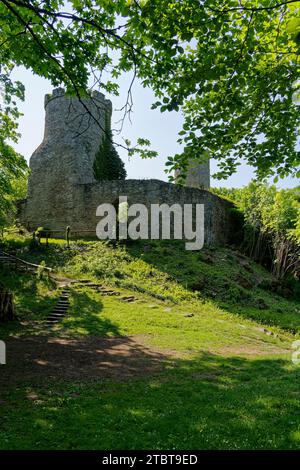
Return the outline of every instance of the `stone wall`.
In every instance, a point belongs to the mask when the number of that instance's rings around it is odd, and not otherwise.
[[[129,205],[136,203],[144,204],[149,210],[151,204],[181,204],[204,204],[205,216],[205,244],[222,244],[229,243],[232,238],[234,219],[232,211],[233,205],[230,203],[207,191],[198,189],[178,186],[157,180],[126,180],[124,181],[107,181],[99,183],[77,184],[70,188],[71,199],[64,199],[64,195],[56,193],[55,197],[48,204],[43,214],[33,217],[33,213],[29,214],[26,206],[22,217],[24,224],[32,228],[40,226],[44,226],[54,230],[61,230],[61,235],[64,234],[66,226],[70,226],[73,233],[86,235],[89,231],[91,235],[96,233],[96,226],[100,219],[96,215],[96,208],[103,203],[117,204],[120,196],[127,196]],[[51,220],[48,215],[51,207]],[[72,206],[69,205],[72,199]]]

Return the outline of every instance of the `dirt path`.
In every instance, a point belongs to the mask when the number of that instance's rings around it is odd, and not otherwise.
[[[162,371],[167,363],[173,362],[178,358],[183,358],[186,354],[173,350],[160,350],[146,345],[147,340],[146,335],[140,335],[129,337],[112,337],[114,338],[89,336],[60,338],[47,335],[11,337],[6,341],[7,364],[0,367],[0,388],[6,389],[21,384],[51,380],[94,381],[110,378],[116,380],[124,380],[136,377],[140,377]],[[249,357],[287,353],[288,351],[275,345],[257,344],[248,345],[246,344],[238,347],[230,346],[213,351],[204,351],[207,353],[225,356],[244,356]]]
[[[126,337],[110,338],[96,337],[66,338],[57,338],[49,336],[31,336],[29,337],[11,337],[6,341],[7,355],[7,365],[1,366],[0,375],[0,387],[5,387],[35,380],[59,379],[64,380],[101,380],[101,378],[110,378],[123,380],[127,378],[140,376],[162,370],[164,361],[168,357],[157,351],[148,348],[138,341],[138,337]]]

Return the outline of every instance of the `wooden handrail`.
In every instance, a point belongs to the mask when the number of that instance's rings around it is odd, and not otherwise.
[[[52,268],[50,268],[46,266],[39,265],[32,263],[26,261],[12,255],[1,250],[0,249],[0,254],[4,255],[20,263],[21,264],[28,266],[33,267],[36,269],[41,268],[49,272],[52,272]]]

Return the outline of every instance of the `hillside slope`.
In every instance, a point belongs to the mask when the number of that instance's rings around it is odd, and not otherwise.
[[[36,263],[44,262],[57,270],[52,278],[41,272],[36,276],[5,270],[0,271],[0,280],[14,292],[19,321],[0,326],[0,338],[6,341],[8,358],[6,366],[1,366],[0,387],[1,400],[0,413],[1,422],[0,449],[283,449],[296,449],[300,448],[299,393],[299,367],[291,362],[292,344],[299,336],[299,300],[285,297],[292,293],[276,284],[268,272],[230,248],[206,249],[197,253],[186,252],[180,243],[168,242],[132,243],[118,246],[101,242],[74,242],[69,250],[62,241],[51,240],[50,245],[30,248],[28,239],[6,241],[6,250],[14,250],[18,256]],[[114,295],[108,295],[89,286],[70,284],[70,308],[62,321],[49,329],[45,322],[59,295],[61,285],[72,279],[90,280],[113,291]]]
[[[202,305],[206,303],[235,315],[282,328],[294,334],[300,330],[300,301],[287,286],[283,286],[274,279],[268,271],[232,248],[205,248],[199,252],[185,251],[183,243],[176,241],[129,242],[125,245],[116,245],[104,242],[89,242],[73,243],[70,250],[62,243],[50,243],[49,248],[44,245],[30,250],[27,240],[20,240],[16,247],[18,256],[36,263],[44,262],[57,270],[63,275],[80,278],[86,278],[132,291],[139,292],[164,301]]]

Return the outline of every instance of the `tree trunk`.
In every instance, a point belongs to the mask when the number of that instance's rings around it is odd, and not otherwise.
[[[13,300],[13,294],[9,292],[2,289],[0,291],[0,323],[8,321],[13,320],[16,318],[15,310]]]

